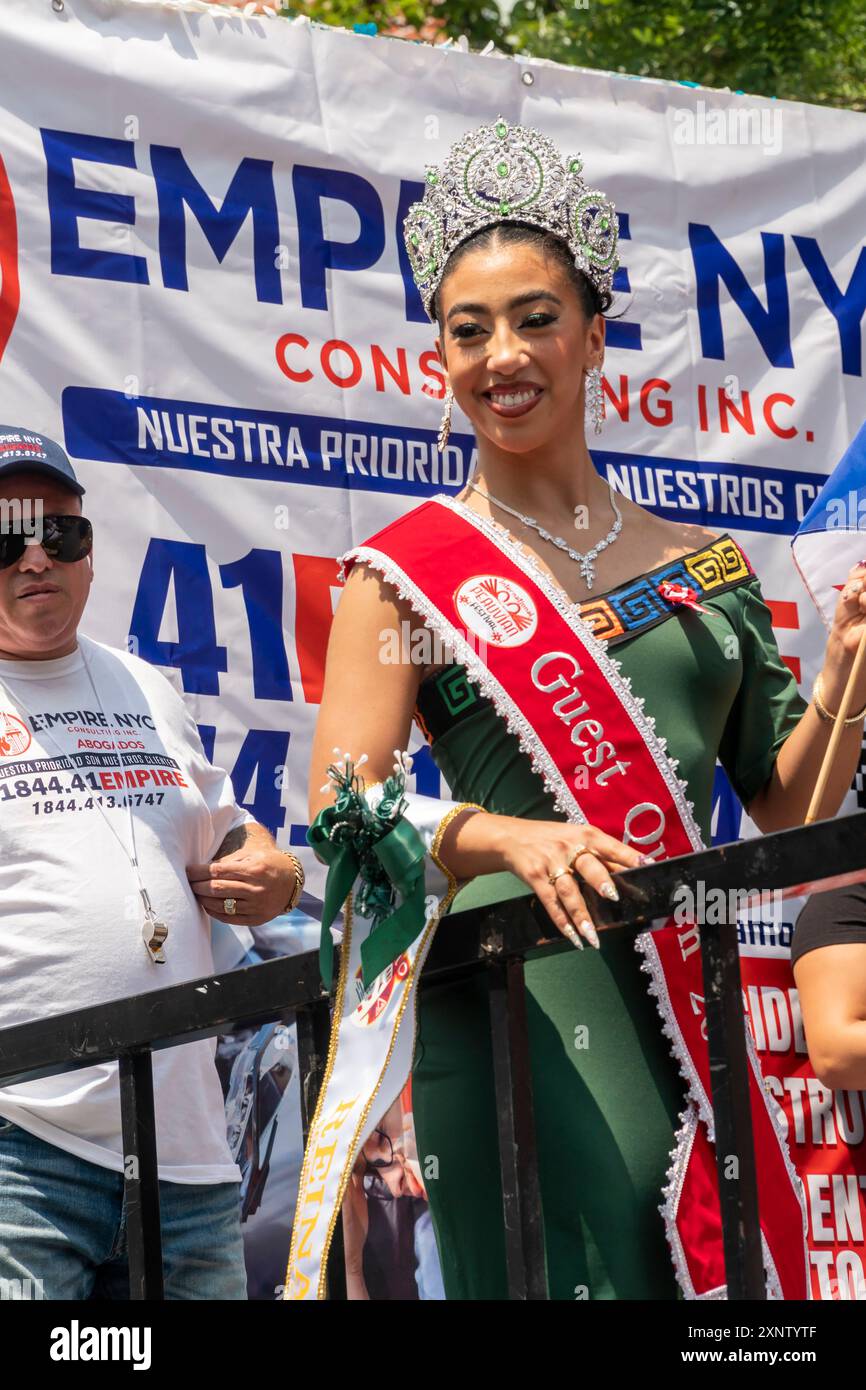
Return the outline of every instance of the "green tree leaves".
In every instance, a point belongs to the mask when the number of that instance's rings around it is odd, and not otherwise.
[[[657,0],[515,0],[320,0],[286,6],[280,12],[290,18],[303,13],[316,21],[351,28],[354,23],[375,23],[380,34],[435,43],[464,35],[475,52],[492,41],[501,52],[534,56],[578,66],[642,76],[689,81],[716,88],[866,111],[866,7],[861,0]]]

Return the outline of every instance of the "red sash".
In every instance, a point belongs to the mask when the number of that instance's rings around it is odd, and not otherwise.
[[[363,559],[390,581],[453,653],[518,738],[558,808],[571,822],[592,823],[657,860],[703,847],[686,789],[643,707],[619,669],[551,579],[497,527],[447,496],[426,502],[349,552],[344,565]],[[661,1206],[676,1270],[686,1298],[724,1298],[726,1291],[706,1043],[702,1033],[703,985],[698,927],[670,920],[662,929],[641,934],[635,943],[688,1092]],[[748,1033],[751,1095],[763,1249],[769,1297],[807,1299],[805,1216],[799,1182],[790,1162],[775,1102],[766,1092],[751,1037]]]

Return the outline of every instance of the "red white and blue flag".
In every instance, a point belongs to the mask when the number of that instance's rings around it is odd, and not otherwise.
[[[864,423],[838,465],[813,503],[793,539],[792,546],[795,564],[828,629],[832,622],[840,591],[851,569],[866,557],[866,423]]]

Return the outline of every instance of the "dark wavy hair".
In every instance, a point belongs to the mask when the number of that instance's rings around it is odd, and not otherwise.
[[[447,267],[433,300],[433,310],[441,334],[444,338],[444,323],[441,307],[441,290],[451,271],[470,250],[496,250],[500,245],[525,244],[535,246],[545,255],[550,254],[558,261],[577,293],[585,316],[589,322],[597,312],[606,317],[613,302],[613,295],[609,292],[600,292],[589,278],[575,266],[573,257],[565,241],[555,233],[524,223],[502,221],[483,228],[458,245],[448,260]]]

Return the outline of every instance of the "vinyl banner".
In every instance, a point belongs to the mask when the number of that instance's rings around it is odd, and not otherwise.
[[[311,894],[322,898],[323,870],[305,846],[307,773],[332,611],[340,591],[335,557],[431,495],[459,491],[473,463],[473,434],[457,408],[444,456],[435,449],[444,383],[402,241],[402,218],[424,189],[424,174],[468,128],[502,116],[541,129],[617,205],[621,260],[605,361],[606,428],[589,439],[595,464],[616,488],[659,514],[734,534],[760,575],[783,655],[807,693],[821,658],[825,633],[791,562],[789,541],[865,415],[862,348],[866,284],[866,122],[864,115],[491,54],[483,56],[319,26],[145,0],[3,0],[0,10],[0,422],[40,429],[64,442],[84,487],[95,534],[95,582],[84,628],[93,638],[136,651],[166,673],[190,705],[212,759],[230,770],[239,801],[303,858]],[[742,924],[745,981],[755,1035],[771,1088],[785,1111],[794,1161],[806,1180],[815,1297],[865,1297],[863,1097],[827,1094],[809,1071],[788,957],[793,909]],[[718,840],[740,834],[740,808],[720,775],[713,829]],[[414,789],[447,797],[425,745],[416,761]]]

